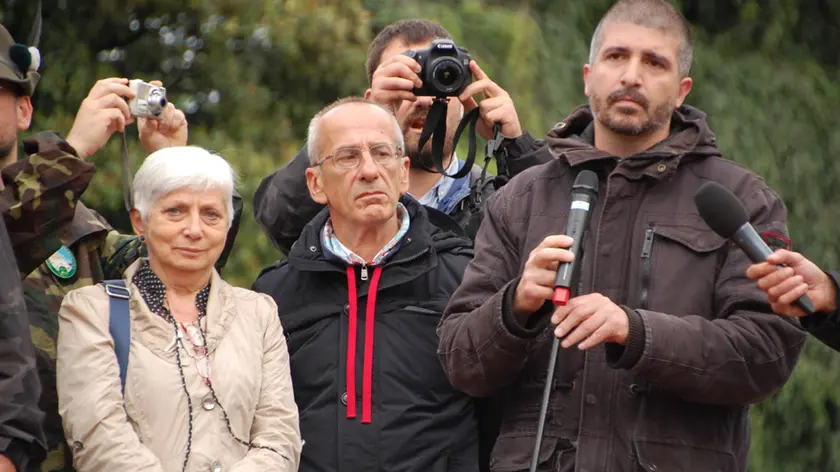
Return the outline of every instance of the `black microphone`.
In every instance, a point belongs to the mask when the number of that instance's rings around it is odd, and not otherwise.
[[[599,184],[597,175],[589,170],[582,170],[575,179],[572,190],[572,200],[565,234],[573,239],[573,243],[569,251],[575,255],[575,259],[571,262],[561,263],[558,268],[554,285],[553,303],[557,306],[565,306],[570,296],[570,288],[574,282],[576,274],[579,269],[579,255],[584,240],[584,236],[589,224],[591,213],[599,191]]]
[[[695,194],[694,200],[700,215],[712,230],[722,237],[734,241],[754,263],[764,262],[773,252],[760,236],[749,222],[747,212],[740,200],[729,190],[716,182],[710,181],[702,185]],[[815,313],[813,303],[807,295],[803,295],[794,303],[808,315]]]

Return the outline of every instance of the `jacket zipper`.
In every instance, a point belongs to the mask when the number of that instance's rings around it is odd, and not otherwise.
[[[368,267],[366,263],[361,265],[361,275],[360,277],[362,281],[367,281],[368,279]]]
[[[652,225],[646,229],[644,242],[641,254],[642,262],[641,290],[640,303],[640,309],[647,309],[648,305],[651,271],[651,256],[655,233]]]

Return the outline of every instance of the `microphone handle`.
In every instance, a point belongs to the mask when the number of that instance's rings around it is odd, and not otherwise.
[[[742,225],[731,238],[747,255],[754,263],[764,262],[773,252],[769,246],[764,241],[749,222]],[[813,303],[806,294],[798,298],[793,304],[799,308],[808,315],[815,314],[815,309]],[[778,268],[785,268],[781,264]]]
[[[575,273],[579,260],[584,238],[589,222],[592,206],[595,196],[588,192],[573,193],[573,199],[571,209],[569,213],[565,234],[573,239],[573,244],[568,250],[575,255],[575,261],[562,263],[558,267],[556,274],[554,285],[555,289],[559,287],[571,289]]]

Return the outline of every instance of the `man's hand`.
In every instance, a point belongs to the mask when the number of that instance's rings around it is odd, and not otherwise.
[[[553,235],[546,238],[535,248],[531,252],[525,265],[514,295],[513,306],[514,313],[519,317],[525,317],[529,316],[541,308],[546,300],[553,299],[553,287],[558,266],[563,262],[571,262],[574,258],[574,254],[565,249],[573,244],[572,238],[564,235]]]
[[[758,281],[759,288],[767,294],[773,310],[776,314],[798,317],[805,316],[804,311],[792,304],[801,296],[806,293],[814,304],[815,310],[819,312],[834,312],[836,308],[836,302],[837,294],[833,283],[830,279],[818,266],[798,253],[780,249],[768,257],[767,262],[751,265],[747,270],[747,275],[750,279]],[[776,265],[786,265],[780,269]]]
[[[128,85],[128,79],[122,78],[109,78],[98,81],[93,87],[86,98],[82,102],[66,141],[76,150],[80,158],[84,159],[93,154],[103,147],[114,132],[124,132],[126,125],[133,123],[133,118],[129,110],[127,100],[136,97]]]
[[[488,77],[475,61],[470,61],[470,65],[475,81],[464,90],[458,98],[463,103],[465,114],[479,106],[480,119],[477,123],[476,129],[483,138],[488,140],[493,138],[493,128],[495,123],[499,123],[501,127],[501,132],[504,136],[514,138],[519,137],[523,133],[513,101],[508,93]],[[473,96],[480,93],[484,94],[484,99],[477,103]]]
[[[141,118],[138,119],[138,127],[139,139],[142,146],[147,155],[167,147],[186,146],[188,138],[188,123],[184,113],[169,102],[164,110],[160,120]],[[150,83],[155,86],[162,87],[162,83],[158,81],[151,81]]]
[[[563,339],[561,344],[564,349],[579,343],[578,348],[582,350],[589,349],[605,342],[610,342],[625,345],[629,330],[629,320],[626,312],[606,297],[597,293],[593,293],[570,299],[566,306],[557,307],[551,319],[552,323],[556,325],[555,334],[558,338]]]
[[[422,69],[420,65],[416,60],[402,54],[397,54],[382,62],[372,75],[370,99],[379,103],[391,107],[395,112],[402,100],[415,101],[418,97],[411,91],[422,86],[422,81],[418,75]]]
[[[12,462],[4,455],[0,454],[0,472],[16,472],[16,468]]]

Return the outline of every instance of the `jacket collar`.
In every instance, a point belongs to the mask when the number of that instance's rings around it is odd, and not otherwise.
[[[289,263],[302,270],[330,270],[335,264],[325,257],[321,241],[320,234],[329,216],[329,208],[325,207],[304,229],[300,237],[293,245],[289,254]],[[404,196],[399,199],[409,212],[410,226],[405,236],[404,243],[396,253],[391,256],[390,261],[414,257],[431,245],[430,227],[425,210],[413,197]]]
[[[437,264],[440,252],[458,249],[469,250],[471,242],[467,239],[450,231],[441,229],[430,222],[427,209],[410,196],[403,196],[400,200],[409,212],[410,220],[410,227],[399,249],[385,264],[387,271],[378,288],[380,290],[405,283],[434,268]],[[305,227],[300,238],[292,245],[288,258],[289,265],[294,269],[306,272],[335,272],[343,275],[345,266],[327,259],[324,255],[320,240],[320,231],[329,215],[329,211],[326,207]],[[367,287],[361,287],[360,296],[366,292]]]
[[[155,352],[158,356],[171,362],[175,362],[174,328],[170,322],[151,312],[139,292],[138,288],[131,281],[133,276],[146,258],[138,258],[124,273],[123,278],[130,292],[130,303],[132,330],[132,336],[136,336],[144,346]],[[207,305],[206,321],[207,325],[206,338],[206,344],[209,354],[215,350],[228,330],[235,317],[236,309],[232,294],[232,287],[224,281],[214,268],[210,283],[210,292]]]
[[[647,175],[659,180],[671,177],[683,158],[694,159],[720,155],[715,136],[708,126],[705,113],[688,105],[683,105],[673,112],[671,122],[671,131],[669,137],[644,152],[623,160],[625,168],[631,173]],[[579,107],[564,120],[560,122],[548,133],[547,144],[554,155],[567,161],[571,167],[586,165],[599,161],[615,162],[616,157],[594,147],[594,118],[588,104]]]

